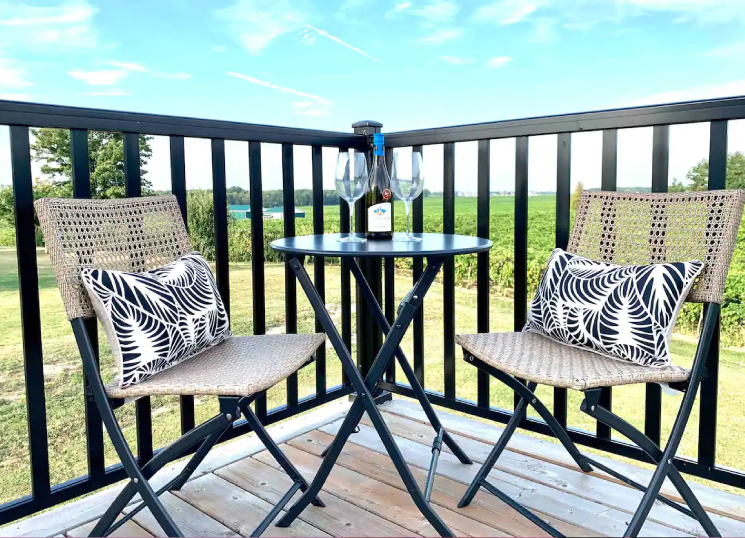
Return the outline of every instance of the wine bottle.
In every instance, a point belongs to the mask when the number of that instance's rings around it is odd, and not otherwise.
[[[386,168],[384,145],[384,135],[376,132],[373,136],[374,149],[371,171],[369,177],[368,191],[365,198],[366,224],[366,238],[374,240],[392,238],[392,209],[390,183],[390,176]]]

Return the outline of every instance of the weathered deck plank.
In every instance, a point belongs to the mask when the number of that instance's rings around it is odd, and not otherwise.
[[[365,416],[359,433],[352,435],[322,491],[325,508],[309,506],[289,529],[270,526],[263,535],[268,537],[353,536],[368,537],[437,536],[432,527],[415,507],[381,442]],[[488,479],[547,520],[568,537],[622,535],[641,494],[601,473],[582,474],[560,445],[518,433]],[[252,436],[232,445],[218,447],[183,490],[162,495],[165,506],[186,536],[248,536],[293,483]],[[432,506],[458,536],[543,536],[547,535],[494,496],[480,491],[469,508],[457,509],[458,501],[501,432],[502,428],[440,411],[444,424],[475,464],[463,466],[446,448],[442,453],[432,496]],[[311,480],[321,463],[321,452],[332,440],[347,409],[338,405],[332,410],[320,410],[272,428],[270,432],[302,474]],[[0,536],[32,535],[86,537],[120,486],[0,529]],[[382,406],[385,420],[413,474],[421,487],[426,479],[434,434],[422,411],[413,403],[397,399]],[[696,484],[694,488],[706,507],[712,507],[713,519],[723,535],[745,536],[745,498]],[[646,536],[689,536],[703,534],[699,525],[686,516],[657,503],[641,533]],[[112,535],[148,537],[164,535],[150,513],[146,509]],[[642,482],[651,476],[648,470],[602,458]],[[167,468],[158,483],[179,471],[181,462]]]

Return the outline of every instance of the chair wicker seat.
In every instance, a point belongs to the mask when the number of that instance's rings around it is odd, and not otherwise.
[[[265,390],[282,381],[306,364],[315,352],[325,341],[325,334],[282,334],[271,335],[232,337],[223,342],[158,373],[139,383],[120,389],[117,380],[105,386],[109,398],[125,399],[156,395],[194,395],[249,396]]]
[[[494,367],[513,376],[540,384],[583,391],[594,388],[641,383],[665,383],[686,381],[690,375],[690,370],[675,365],[659,368],[646,367],[610,358],[585,350],[562,344],[539,334],[538,333],[487,333],[456,336],[456,342],[466,350],[466,360],[469,354]]]

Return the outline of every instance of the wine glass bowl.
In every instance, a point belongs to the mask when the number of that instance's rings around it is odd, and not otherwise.
[[[399,241],[418,242],[422,240],[411,235],[410,230],[410,207],[412,202],[422,193],[424,186],[423,161],[421,152],[412,152],[410,165],[404,155],[397,153],[394,155],[391,179],[391,190],[396,197],[404,203],[406,214],[406,232],[403,238]]]
[[[340,242],[364,242],[365,238],[359,237],[354,235],[353,221],[354,205],[356,201],[366,194],[368,182],[367,161],[364,152],[355,152],[352,156],[348,150],[340,150],[338,155],[335,176],[335,184],[337,192],[341,198],[345,200],[349,206],[350,218],[350,230],[349,235],[339,239]]]

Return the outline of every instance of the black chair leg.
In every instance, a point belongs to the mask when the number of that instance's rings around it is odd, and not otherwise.
[[[257,436],[290,478],[299,485],[300,490],[304,492],[308,490],[309,484],[273,440],[247,403],[241,403],[241,408],[245,418]],[[325,507],[325,505],[317,495],[312,502],[313,506]]]
[[[463,508],[469,505],[482,485],[506,447],[513,434],[523,418],[526,408],[525,400],[521,398],[515,409],[512,417],[504,429],[499,439],[479,470],[458,505],[458,508]],[[532,390],[535,389],[536,384],[532,384]]]

